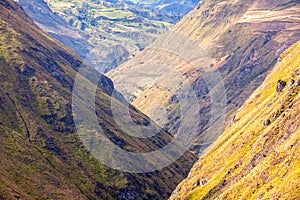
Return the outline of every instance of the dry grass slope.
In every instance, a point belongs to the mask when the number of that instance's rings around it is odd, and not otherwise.
[[[235,118],[236,123],[230,127],[228,127],[215,143],[209,148],[194,166],[187,179],[182,182],[172,194],[170,200],[181,199],[199,200],[202,199],[266,199],[300,199],[300,106],[300,42],[298,42],[282,54],[278,62],[275,67],[263,83],[251,96],[239,110]],[[287,83],[281,92],[276,91],[277,84],[280,79]]]
[[[211,102],[209,93],[204,93],[206,84],[201,77],[201,71],[217,70],[222,75],[227,97],[226,105],[228,112],[228,120],[232,118],[237,109],[244,103],[265,78],[268,71],[273,68],[279,55],[288,47],[300,39],[300,11],[300,2],[292,0],[279,1],[239,0],[206,0],[200,2],[198,6],[180,21],[172,30],[182,38],[175,40],[167,35],[158,39],[153,46],[158,47],[168,47],[174,51],[170,52],[157,48],[151,49],[151,45],[135,57],[108,74],[120,91],[131,94],[130,98],[135,106],[159,123],[160,113],[150,113],[157,104],[161,104],[164,112],[167,116],[166,124],[169,129],[175,132],[179,125],[177,118],[181,114],[176,111],[177,107],[169,103],[171,98],[175,92],[186,89],[182,81],[189,82],[199,97],[199,110],[191,107],[193,111],[203,113],[200,120],[191,120],[195,124],[201,120],[198,130],[200,137],[194,144],[193,151],[201,153],[203,138],[206,132],[208,115]],[[207,55],[202,55],[200,50],[192,53],[190,46],[183,42],[185,38],[198,45],[200,49],[205,50]],[[187,54],[191,57],[211,62],[207,64],[201,63],[195,66],[185,59]],[[178,75],[182,79],[175,78],[174,74]],[[147,65],[153,67],[148,69]],[[179,52],[179,56],[175,54]]]

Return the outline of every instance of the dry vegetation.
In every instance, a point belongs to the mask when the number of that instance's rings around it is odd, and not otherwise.
[[[295,200],[300,198],[300,159],[299,155],[300,151],[300,59],[300,42],[298,42],[282,54],[279,61],[263,83],[251,96],[239,110],[235,118],[235,124],[227,128],[215,143],[209,148],[195,165],[191,171],[187,179],[181,183],[173,193],[170,199],[189,199],[193,200],[208,199],[291,199]],[[281,92],[276,91],[277,84],[280,79],[287,83]]]
[[[228,119],[232,117],[237,109],[246,101],[255,89],[261,84],[269,70],[273,68],[279,55],[288,47],[300,39],[299,13],[299,1],[287,0],[283,1],[233,0],[226,1],[212,0],[200,1],[196,8],[175,25],[172,31],[180,35],[180,39],[172,37],[171,33],[159,39],[134,58],[107,74],[115,83],[117,89],[127,94],[135,106],[147,114],[151,114],[151,107],[156,107],[158,96],[160,100],[163,112],[166,113],[168,119],[165,123],[169,129],[175,133],[178,128],[180,112],[176,111],[178,105],[170,104],[170,99],[177,91],[184,90],[186,85],[192,85],[199,98],[199,110],[195,104],[190,109],[198,113],[201,109],[201,119],[191,119],[191,123],[195,124],[199,121],[201,122],[197,131],[201,134],[205,134],[210,111],[210,94],[205,92],[206,83],[202,81],[201,70],[208,71],[215,70],[221,73],[226,92]],[[201,153],[202,144],[205,140],[201,138],[194,142],[193,151]],[[185,43],[186,39],[200,47],[194,52],[190,45]],[[161,112],[151,115],[152,119],[158,121]],[[196,59],[208,62],[198,62],[193,63]],[[145,67],[152,66],[153,70]],[[187,61],[186,57],[193,58]],[[221,133],[215,132],[216,136]]]

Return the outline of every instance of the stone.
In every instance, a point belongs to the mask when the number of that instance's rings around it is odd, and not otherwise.
[[[263,124],[264,127],[270,125],[271,123],[271,121],[270,120],[266,120]]]
[[[290,81],[288,85],[290,88],[294,85],[295,81],[293,79],[291,80]]]
[[[276,91],[278,92],[282,92],[286,85],[286,82],[281,80],[280,79],[277,83]]]

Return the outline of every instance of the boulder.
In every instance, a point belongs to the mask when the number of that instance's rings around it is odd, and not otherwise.
[[[271,124],[271,121],[270,120],[266,120],[265,122],[264,120],[263,126],[265,127]]]
[[[288,85],[289,88],[290,86],[290,88],[294,85],[295,81],[293,79],[291,80],[290,81]]]
[[[286,85],[286,82],[281,80],[280,79],[277,83],[276,91],[278,92],[282,92]]]

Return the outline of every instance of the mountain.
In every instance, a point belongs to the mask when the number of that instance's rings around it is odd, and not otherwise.
[[[280,54],[288,47],[300,39],[300,2],[295,0],[275,1],[242,0],[232,1],[205,0],[201,2],[170,31],[161,37],[134,58],[106,74],[113,80],[117,89],[135,106],[159,124],[167,129],[175,135],[182,127],[182,111],[179,99],[187,101],[194,99],[190,105],[188,117],[184,120],[191,125],[184,129],[185,134],[190,134],[194,137],[194,141],[190,148],[196,153],[200,153],[220,135],[226,126],[233,120],[236,111],[262,82],[266,76],[268,71],[273,68]],[[197,132],[196,136],[191,132]]]
[[[149,8],[160,11],[160,12],[177,14],[178,15],[183,16],[185,15],[195,7],[199,1],[197,0],[172,0],[174,1],[166,0],[153,0],[149,1],[135,0],[131,0],[131,2],[135,3],[142,6],[143,7]]]
[[[30,17],[46,32],[68,46],[78,54],[90,64],[104,72],[108,71],[131,58],[139,51],[143,49],[152,42],[160,35],[164,33],[178,21],[178,17],[170,14],[161,13],[145,8],[141,8],[137,5],[116,1],[117,2],[88,0],[89,1],[73,0],[72,1],[66,0],[61,1],[55,0],[39,0],[35,1],[27,0],[19,0],[19,3]],[[90,60],[92,56],[98,58]]]
[[[299,41],[279,56],[279,59],[275,67],[262,84],[251,96],[238,111],[235,124],[227,128],[218,140],[209,148],[195,165],[191,171],[187,179],[182,182],[173,193],[170,199],[198,199],[250,199],[300,199],[300,161],[299,157],[300,149],[300,119],[300,41]]]
[[[162,169],[146,173],[129,173],[130,169],[136,167],[137,161],[130,163],[124,161],[124,165],[128,165],[128,170],[116,170],[103,164],[95,156],[95,150],[99,155],[106,154],[107,158],[116,162],[120,160],[114,160],[113,153],[98,144],[101,133],[90,127],[81,125],[78,117],[81,113],[74,110],[96,115],[97,124],[102,126],[107,141],[116,145],[121,149],[131,152],[151,152],[162,148],[173,139],[168,132],[158,127],[147,117],[132,106],[125,106],[126,102],[116,91],[112,98],[114,86],[108,78],[100,74],[84,63],[78,56],[65,46],[41,31],[38,27],[13,0],[1,0],[0,5],[0,130],[0,199],[166,199],[179,182],[185,177],[189,169],[196,159],[193,154],[187,152],[171,165]],[[88,88],[96,88],[94,106],[95,112],[91,113],[87,103],[81,99],[80,92],[76,91],[77,77],[86,84],[83,93],[90,94]],[[116,121],[118,117],[114,113],[116,107],[129,112],[132,120],[139,127],[130,129],[130,134]],[[158,135],[147,138],[137,138],[130,135],[139,133],[141,129],[150,131],[154,127],[158,129]],[[159,159],[152,157],[143,164],[149,165]],[[86,70],[92,75],[78,73],[82,70]],[[95,77],[95,83],[90,77]],[[81,104],[75,102],[79,100]],[[86,133],[86,137],[81,136]]]
[[[31,1],[22,0],[17,2],[20,4],[24,10],[35,22],[38,25],[47,33],[58,40],[65,44],[78,54],[78,55],[84,59],[89,52],[94,48],[94,45],[88,41],[90,36],[82,31],[76,29],[68,24],[69,23],[62,18],[57,14],[53,12],[45,1],[41,0]]]

